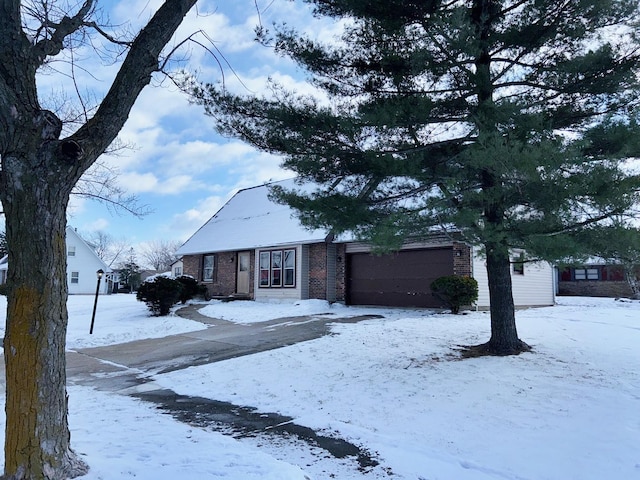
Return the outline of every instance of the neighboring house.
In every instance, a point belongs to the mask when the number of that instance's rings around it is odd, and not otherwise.
[[[632,297],[633,293],[625,276],[624,266],[609,263],[602,259],[592,259],[582,265],[562,268],[558,268],[558,295],[606,297]],[[636,276],[640,277],[640,267],[636,267]]]
[[[66,230],[67,258],[67,281],[69,294],[95,294],[97,286],[97,271],[101,270],[105,272],[101,280],[99,294],[111,293],[113,288],[113,279],[111,274],[111,270],[98,256],[93,248],[85,241],[80,236],[74,228],[68,226]]]
[[[182,258],[179,258],[171,264],[171,272],[173,277],[178,277],[183,275],[183,262]]]
[[[98,256],[93,248],[77,234],[74,228],[68,226],[66,230],[67,274],[68,294],[95,294],[98,285],[97,271],[101,269],[104,273],[101,279],[99,294],[111,293],[113,288],[113,280],[111,270]],[[0,260],[0,283],[5,283],[7,278],[7,270],[8,266],[7,255]]]
[[[141,269],[139,273],[140,277],[140,281],[143,282],[149,278],[164,272],[160,272],[156,270],[152,269],[143,269],[142,271]]]
[[[310,230],[303,227],[288,206],[275,203],[268,198],[268,187],[264,185],[239,191],[176,252],[182,256],[184,274],[192,276],[205,285],[213,297],[233,296],[258,300],[289,299],[322,299],[356,305],[404,306],[413,307],[442,307],[441,302],[431,293],[430,283],[442,275],[470,275],[479,281],[478,308],[487,308],[489,304],[486,269],[483,260],[472,247],[448,235],[436,234],[427,241],[406,244],[400,251],[385,255],[373,255],[368,245],[343,239],[337,240],[323,230]],[[553,270],[549,264],[522,264],[514,254],[513,282],[514,300],[519,307],[548,305],[554,304]],[[278,182],[291,187],[293,181]]]
[[[6,283],[7,279],[8,257],[8,255],[4,255],[0,260],[0,284],[2,284]]]

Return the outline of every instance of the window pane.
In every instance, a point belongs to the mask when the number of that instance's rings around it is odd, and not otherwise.
[[[212,281],[214,272],[215,262],[215,255],[205,255],[203,258],[203,281]]]
[[[293,250],[289,250],[284,252],[284,267],[287,268],[294,268],[295,266],[295,251]]]
[[[272,252],[271,256],[272,262],[272,268],[276,268],[278,269],[282,267],[282,252],[278,251],[276,252]]]
[[[284,286],[295,286],[295,250],[288,250],[284,252]]]
[[[573,277],[577,280],[585,280],[586,278],[586,273],[585,269],[575,269],[575,277]]]
[[[276,269],[272,270],[272,286],[281,286],[281,282],[282,278],[281,277],[281,272],[283,272],[279,269]]]
[[[259,263],[260,269],[260,287],[268,287],[270,278],[270,252],[260,252],[260,259]]]
[[[292,269],[285,269],[285,274],[284,285],[287,286],[293,286],[295,285],[295,281],[294,270]]]
[[[79,282],[79,272],[72,272],[71,275],[71,283],[74,284],[78,284]]]
[[[261,252],[260,255],[260,269],[263,270],[268,270],[270,266],[270,253],[268,252]]]
[[[591,269],[587,269],[587,279],[592,280],[598,280],[599,278],[598,269],[596,268],[589,268]]]
[[[239,258],[239,271],[243,272],[248,271],[249,271],[249,259],[250,261],[249,255],[244,254],[246,255],[240,255]]]

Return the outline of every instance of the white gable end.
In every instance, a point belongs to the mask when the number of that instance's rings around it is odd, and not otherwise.
[[[184,255],[223,251],[241,250],[283,245],[322,242],[328,233],[323,230],[308,230],[301,225],[290,207],[273,202],[268,197],[269,189],[267,184],[242,190],[237,193],[204,225],[177,250],[177,255]],[[292,179],[274,183],[287,188],[298,188]]]
[[[99,258],[93,248],[88,245],[78,234],[72,227],[67,227],[66,233],[67,259],[67,281],[69,294],[95,294],[97,283],[97,276],[96,272],[101,269],[105,272],[110,271],[106,264]],[[102,278],[100,286],[100,293],[108,293],[108,288],[106,276]]]

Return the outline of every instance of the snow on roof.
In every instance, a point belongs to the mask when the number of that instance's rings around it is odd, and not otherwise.
[[[302,226],[290,207],[273,202],[268,197],[269,185],[280,185],[286,189],[308,189],[297,184],[291,179],[240,190],[208,221],[177,250],[176,255],[198,254],[210,252],[240,250],[303,243],[316,243],[324,240],[328,232],[324,230],[309,230]]]

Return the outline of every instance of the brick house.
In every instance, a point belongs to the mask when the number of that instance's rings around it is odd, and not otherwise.
[[[267,184],[239,191],[175,253],[182,257],[184,274],[190,275],[206,286],[212,297],[233,296],[258,300],[282,300],[321,299],[355,305],[407,306],[412,307],[439,307],[443,306],[430,290],[431,282],[442,275],[471,275],[479,281],[478,308],[488,308],[488,289],[484,262],[474,249],[453,235],[435,234],[425,241],[404,244],[400,251],[385,255],[372,255],[370,246],[345,239],[336,239],[326,231],[305,229],[298,221],[290,207],[271,202]],[[517,262],[518,255],[514,255],[513,282],[516,306],[552,305],[554,301],[553,269],[547,264],[525,264]],[[294,187],[292,180],[279,183],[287,187]]]
[[[623,266],[605,262],[606,261],[594,259],[582,265],[560,268],[558,268],[558,295],[585,296],[618,298],[619,297],[632,297],[633,293],[625,275],[625,271]],[[640,279],[640,267],[636,267],[635,276]]]

